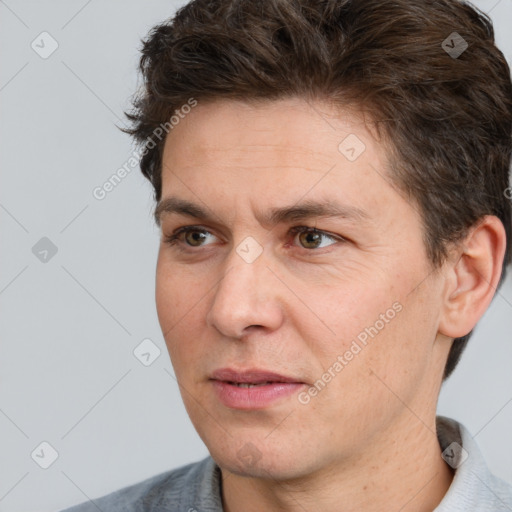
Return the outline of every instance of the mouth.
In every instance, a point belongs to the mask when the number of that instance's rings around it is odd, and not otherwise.
[[[238,386],[236,387],[245,388],[250,388],[254,387],[277,383],[275,382],[269,381],[257,383],[252,383],[236,382],[228,381],[228,384]]]
[[[255,369],[241,371],[225,368],[213,372],[210,379],[220,401],[228,408],[246,410],[267,408],[285,399],[307,384],[302,380],[292,377],[265,370]]]

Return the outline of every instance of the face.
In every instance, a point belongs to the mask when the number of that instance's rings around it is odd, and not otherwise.
[[[157,270],[157,310],[182,397],[193,424],[220,467],[243,475],[296,478],[365,456],[369,446],[377,446],[400,430],[419,428],[418,417],[433,419],[447,348],[437,340],[443,284],[442,274],[433,272],[425,251],[421,219],[415,206],[400,195],[387,178],[385,146],[375,140],[357,115],[317,102],[311,105],[298,98],[253,105],[228,100],[197,105],[168,135],[163,156],[163,192],[158,212],[162,233]]]

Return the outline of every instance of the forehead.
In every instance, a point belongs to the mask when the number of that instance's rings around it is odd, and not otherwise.
[[[205,164],[222,165],[225,161],[232,165],[249,165],[256,168],[263,157],[268,161],[300,166],[307,157],[307,164],[316,164],[320,167],[337,163],[354,163],[362,153],[385,160],[385,148],[376,141],[358,112],[339,109],[318,101],[314,102],[296,98],[289,98],[281,100],[249,103],[245,102],[221,100],[199,104],[175,126],[167,138],[162,159],[166,162],[171,161],[183,168],[197,162]]]
[[[268,210],[276,206],[292,205],[302,199],[327,202],[340,201],[343,205],[356,209],[377,211],[386,208],[386,202],[394,201],[396,193],[386,179],[386,154],[384,146],[377,141],[357,112],[339,110],[320,102],[313,103],[300,99],[290,99],[253,104],[236,101],[216,101],[198,105],[177,124],[167,137],[164,149],[162,175],[162,201],[172,196],[209,207],[240,212],[247,206],[259,211]]]

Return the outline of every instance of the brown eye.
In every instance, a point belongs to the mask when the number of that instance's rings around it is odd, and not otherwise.
[[[207,238],[207,236],[204,232],[200,231],[195,231],[191,230],[184,233],[184,237],[187,244],[191,246],[196,247],[201,246],[203,241]]]
[[[295,234],[301,246],[306,249],[311,249],[324,248],[337,242],[342,240],[340,236],[339,238],[314,228],[303,226],[305,227],[297,227],[292,229],[291,232]],[[329,241],[330,239],[331,243],[325,243],[325,241]]]
[[[298,235],[301,244],[306,248],[316,248],[320,245],[322,236],[318,233],[312,232],[303,232]]]
[[[172,235],[164,236],[165,242],[171,246],[186,249],[187,247],[194,248],[198,248],[207,245],[211,245],[207,242],[208,238],[212,238],[212,242],[216,237],[207,230],[198,227],[190,226],[185,226],[175,231]]]

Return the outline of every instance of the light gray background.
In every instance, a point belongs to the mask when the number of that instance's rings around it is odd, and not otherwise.
[[[134,149],[129,138],[114,127],[124,123],[122,113],[136,87],[139,40],[155,24],[172,15],[181,1],[60,0],[56,1],[0,0],[0,43],[3,49],[0,73],[1,172],[0,211],[2,231],[0,287],[0,512],[53,511],[103,494],[208,455],[184,411],[157,320],[154,304],[154,276],[159,234],[152,222],[152,190],[136,168],[101,202],[91,194],[127,161]],[[438,411],[464,423],[475,436],[493,472],[512,483],[512,343],[512,282],[509,278],[481,323],[458,370],[443,388]],[[512,0],[483,0],[475,3],[494,18],[499,47],[512,62]],[[147,337],[161,350],[161,356],[146,368],[132,352]],[[58,452],[58,459],[47,469],[40,468],[30,455],[45,440]],[[43,30],[49,32],[60,47],[44,60],[30,46]],[[32,252],[33,245],[46,236],[59,248],[57,254],[44,264]]]

